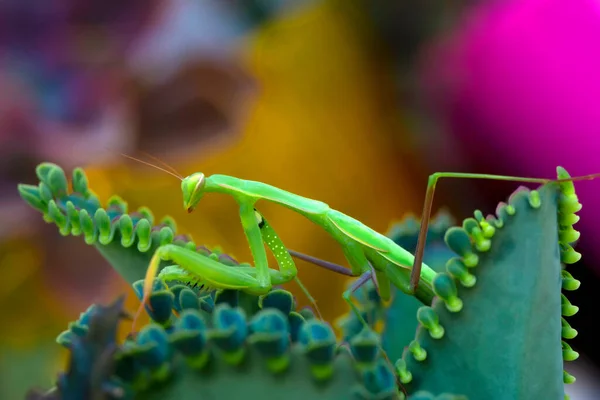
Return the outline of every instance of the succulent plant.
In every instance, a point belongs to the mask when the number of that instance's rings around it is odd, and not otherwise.
[[[572,246],[580,234],[572,228],[581,207],[571,182],[551,182],[535,190],[520,188],[489,217],[478,210],[459,227],[452,227],[448,214],[440,214],[429,227],[425,261],[439,273],[434,280],[436,296],[431,304],[422,304],[416,299],[397,291],[389,304],[382,303],[373,284],[362,286],[355,299],[370,327],[366,330],[352,313],[338,319],[343,337],[337,338],[331,325],[316,318],[310,309],[297,310],[293,295],[278,287],[262,298],[230,290],[208,292],[185,282],[155,281],[147,311],[153,321],[119,345],[114,334],[122,310],[119,301],[109,307],[93,305],[57,339],[72,353],[69,370],[60,377],[54,390],[45,394],[31,393],[32,398],[79,398],[192,399],[202,394],[216,398],[265,398],[310,399],[508,399],[516,398],[563,399],[565,384],[575,380],[563,370],[563,361],[575,360],[578,356],[563,339],[571,339],[578,333],[564,320],[578,311],[561,292],[578,289],[579,283],[564,267],[581,258]],[[149,209],[127,214],[127,204],[115,196],[104,209],[89,187],[82,169],[74,170],[71,193],[64,172],[56,165],[42,164],[38,168],[39,186],[20,185],[19,190],[24,200],[43,214],[46,221],[56,224],[63,235],[83,235],[86,243],[93,245],[130,284],[141,299],[141,280],[155,248],[168,242],[194,249],[232,268],[242,265],[224,253],[197,246],[189,237],[177,236],[174,221],[165,219],[155,226]],[[415,245],[419,222],[410,216],[394,226],[387,235],[407,249]],[[569,175],[559,167],[559,179]]]

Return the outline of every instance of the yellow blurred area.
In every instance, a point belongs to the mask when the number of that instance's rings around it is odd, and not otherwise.
[[[182,160],[173,166],[184,175],[200,170],[208,175],[218,173],[264,182],[301,195],[326,202],[332,207],[356,218],[378,231],[385,232],[393,220],[420,209],[420,188],[415,192],[410,174],[420,174],[419,168],[408,165],[406,155],[393,138],[398,135],[398,110],[394,100],[392,75],[373,53],[368,31],[359,12],[336,1],[326,1],[285,16],[266,25],[249,37],[244,61],[260,82],[260,93],[239,140],[226,149],[197,159]],[[167,214],[176,219],[180,233],[190,233],[197,245],[218,246],[241,261],[251,261],[249,249],[240,224],[235,201],[227,196],[213,194],[206,197],[192,215],[183,211],[179,182],[170,175],[125,160],[121,166],[86,168],[91,187],[104,202],[115,193],[129,203],[130,211],[144,205],[154,211],[157,221]],[[258,207],[289,248],[347,266],[338,245],[320,229],[283,207],[260,201]],[[299,277],[318,301],[323,316],[330,322],[348,309],[341,299],[345,278],[298,261]],[[19,310],[25,330],[37,333],[35,322],[42,313],[44,321],[53,320],[53,332],[37,336],[37,340],[50,341],[84,310],[66,312],[59,293],[46,293],[44,305]],[[123,281],[117,280],[114,286],[114,297],[127,292],[127,309],[134,312],[140,303]],[[286,287],[295,293],[301,306],[308,302],[295,285],[290,284]],[[122,324],[121,334],[129,332],[130,324]],[[38,282],[32,290],[43,290],[43,282]],[[24,269],[20,274],[36,273]]]

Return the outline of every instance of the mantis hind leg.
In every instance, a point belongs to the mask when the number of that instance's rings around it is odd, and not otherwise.
[[[352,295],[362,286],[369,280],[373,278],[373,274],[372,270],[368,270],[361,275],[356,281],[354,281],[349,289],[343,292],[342,297],[348,304],[355,315],[363,325],[365,329],[370,329],[370,328],[367,322],[362,316],[361,312],[357,307],[352,300]]]
[[[551,179],[533,178],[498,175],[471,173],[438,172],[429,176],[425,198],[421,218],[421,222],[411,275],[410,278],[410,291],[414,293],[417,289],[420,276],[428,227],[430,221],[434,195],[437,182],[440,178],[478,179],[494,180],[543,184],[551,182]]]
[[[346,302],[350,305],[352,311],[363,325],[364,327],[369,327],[368,322],[364,320],[359,310],[352,301],[352,297],[360,287],[361,287],[370,279],[372,280],[380,297],[385,301],[389,300],[390,296],[390,281],[385,273],[380,271],[369,268],[369,269],[359,276],[358,280],[354,281],[350,288],[344,292],[342,296]],[[290,250],[287,250],[295,257],[326,269],[336,272],[343,270],[343,275],[353,276],[349,270],[342,266],[323,260],[310,256]]]

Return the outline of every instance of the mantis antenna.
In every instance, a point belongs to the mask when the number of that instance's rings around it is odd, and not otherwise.
[[[171,166],[167,166],[169,169],[167,169],[158,166],[153,164],[123,153],[120,153],[120,155],[127,158],[146,165],[164,172],[170,175],[175,177],[181,181],[183,181],[183,177],[177,173],[173,172],[174,170]],[[164,164],[162,161],[158,160],[157,161]]]
[[[140,152],[144,154],[144,155],[148,157],[157,162],[177,175],[181,178],[183,178],[183,176],[172,166],[163,161],[157,157],[147,152],[143,151]]]

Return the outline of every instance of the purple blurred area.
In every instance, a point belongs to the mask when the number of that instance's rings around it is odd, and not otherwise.
[[[460,142],[465,156],[481,171],[523,176],[554,177],[556,165],[564,166],[573,176],[600,172],[597,154],[600,150],[600,109],[597,102],[600,97],[600,3],[590,0],[561,1],[557,0],[513,1],[485,2],[467,14],[456,30],[440,40],[424,58],[423,79],[431,106],[446,125],[454,140]],[[576,187],[582,204],[581,221],[577,226],[582,232],[582,242],[586,258],[597,260],[600,256],[600,250],[594,243],[600,221],[596,207],[600,200],[599,182],[577,182]]]

